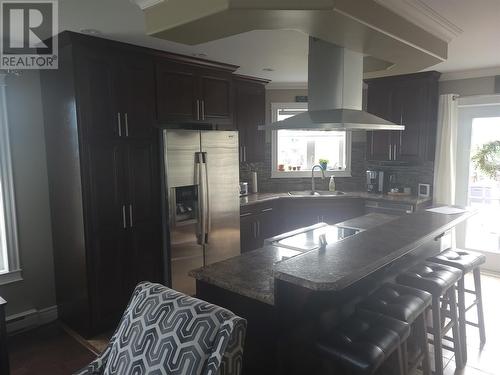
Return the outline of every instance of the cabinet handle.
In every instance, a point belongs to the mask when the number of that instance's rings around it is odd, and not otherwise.
[[[244,214],[240,214],[240,218],[247,217],[252,215],[252,213],[242,213]]]
[[[393,160],[397,160],[397,144],[394,144],[394,155]]]
[[[246,146],[243,146],[243,161],[245,162],[247,161],[246,152]]]
[[[254,222],[253,225],[254,238],[257,238],[257,222]]]
[[[125,205],[122,205],[122,212],[123,228],[125,229],[127,228],[126,217],[125,209]]]
[[[389,160],[392,160],[392,144],[390,144],[389,147]]]
[[[202,120],[205,120],[205,104],[204,100],[201,100],[201,112]]]
[[[256,238],[260,237],[260,221],[255,222],[257,223],[257,236]]]
[[[129,204],[129,218],[130,226],[132,229],[133,225],[133,209],[131,204]]]
[[[263,213],[273,211],[273,208],[265,208],[267,209],[262,209],[261,212]]]
[[[196,100],[196,109],[197,113],[196,118],[198,120],[200,120],[200,100]]]
[[[127,138],[129,135],[128,117],[128,113],[124,113],[125,123],[125,132]]]
[[[119,111],[117,114],[118,130],[118,134],[120,138],[122,136],[121,123],[121,115]]]

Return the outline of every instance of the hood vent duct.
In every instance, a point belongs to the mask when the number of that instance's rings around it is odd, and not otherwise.
[[[291,130],[404,130],[404,125],[396,124],[366,112],[362,110],[363,78],[363,54],[314,38],[310,37],[309,42],[308,92],[309,102],[308,111],[279,122],[259,128],[274,130],[286,129]]]

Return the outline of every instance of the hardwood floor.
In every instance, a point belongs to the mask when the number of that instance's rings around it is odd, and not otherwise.
[[[95,356],[89,349],[70,335],[57,323],[53,323],[34,330],[16,335],[9,338],[9,343],[11,367],[11,375],[68,375],[84,366],[93,360]],[[479,342],[479,336],[476,329],[469,327],[467,335],[468,343],[468,362],[466,368],[461,371],[455,371],[455,364],[453,358],[453,353],[445,350],[444,355],[446,359],[445,375],[496,375],[500,374],[498,363],[498,353],[500,353],[500,305],[498,301],[498,290],[500,290],[500,278],[484,275],[482,279],[487,341],[481,349]],[[473,309],[471,310],[468,320],[475,320]],[[96,341],[103,341],[102,346],[105,341],[100,336]],[[90,344],[94,344],[91,339]]]
[[[68,375],[83,367],[92,361],[96,357],[92,352],[74,338],[64,331],[62,327],[57,323],[52,323],[27,332],[20,333],[9,338],[9,346],[11,369],[11,375]]]

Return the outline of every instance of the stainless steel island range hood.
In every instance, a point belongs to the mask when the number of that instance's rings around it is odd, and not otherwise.
[[[308,92],[309,102],[308,111],[278,122],[258,128],[262,130],[347,130],[351,131],[358,130],[404,130],[404,125],[391,122],[362,110],[363,84],[363,54],[333,44],[310,36],[309,43]]]

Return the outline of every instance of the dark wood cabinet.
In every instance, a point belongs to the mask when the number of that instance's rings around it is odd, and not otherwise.
[[[275,206],[272,202],[268,204],[264,203],[241,207],[240,217],[240,247],[242,253],[262,247],[264,240],[278,234],[279,229],[276,223],[277,215],[276,217]]]
[[[368,80],[367,111],[396,123],[401,123],[405,125],[405,131],[367,131],[367,160],[379,161],[419,163],[434,160],[437,123],[438,95],[438,80],[440,75],[437,71],[412,74]]]
[[[163,282],[163,261],[160,180],[159,130],[154,127],[155,110],[154,61],[152,57],[123,49],[121,44],[98,39],[91,39],[71,33],[63,33],[60,40],[59,70],[41,72],[42,94],[45,122],[56,279],[57,303],[61,320],[86,337],[111,329],[116,325],[136,284],[143,280]]]
[[[232,78],[231,71],[201,69],[194,66],[165,62],[157,62],[156,72],[157,92],[157,119],[160,123],[181,122],[208,122],[216,124],[232,123],[233,110],[232,95]]]
[[[322,222],[332,225],[364,214],[365,209],[363,200],[358,198],[326,199],[308,199],[300,199],[286,200],[281,203],[277,213],[283,222],[282,232],[286,232],[316,224]]]
[[[237,78],[235,81],[235,93],[234,97],[235,103],[235,128],[239,131],[240,153],[240,162],[255,162],[264,161],[265,157],[265,131],[258,130],[258,126],[265,124],[265,84],[269,81],[258,80],[258,81],[245,78]]]

